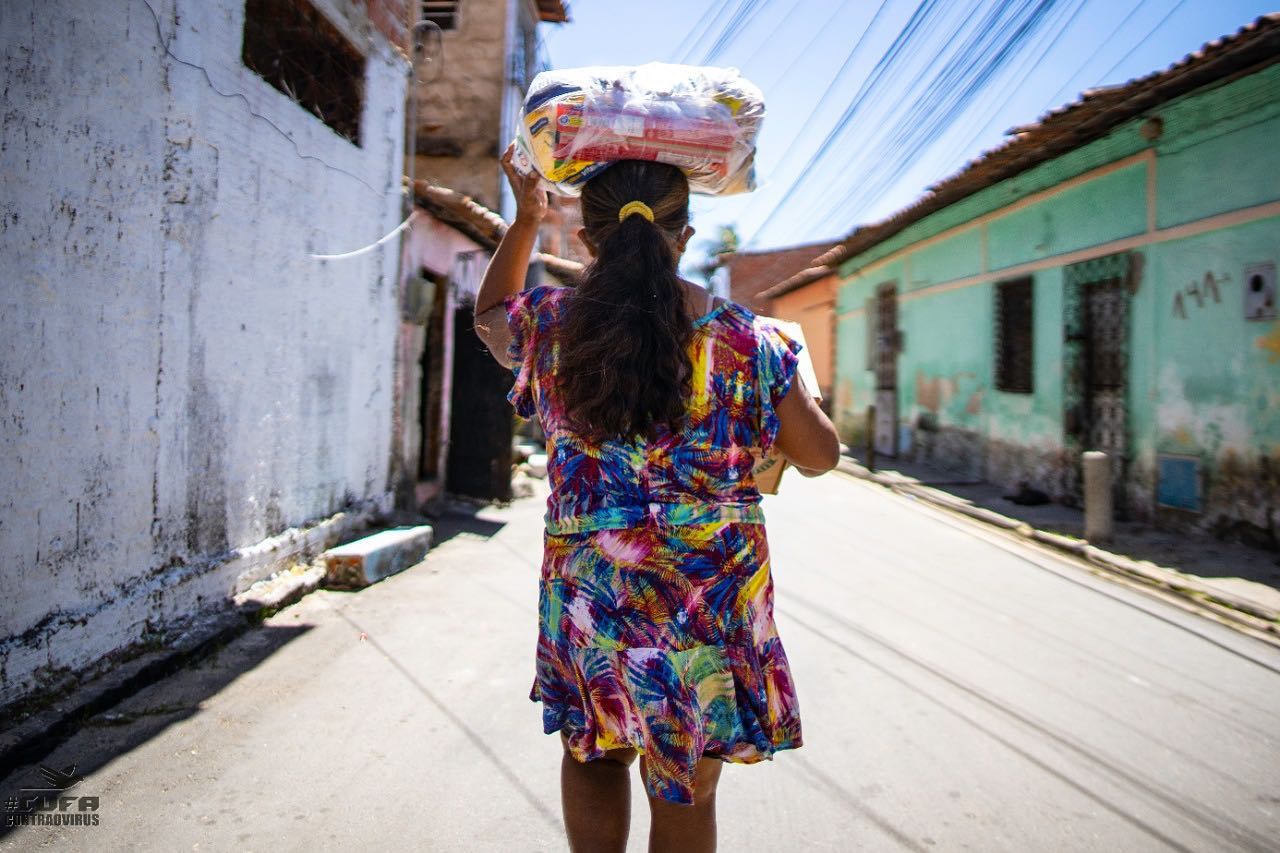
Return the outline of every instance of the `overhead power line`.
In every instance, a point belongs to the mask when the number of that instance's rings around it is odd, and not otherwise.
[[[754,14],[766,0],[742,0],[737,9],[703,56],[701,64],[706,65],[714,64],[733,41],[751,21]]]
[[[782,197],[775,205],[764,221],[756,230],[748,244],[754,244],[767,227],[791,199],[829,152],[836,139],[841,136],[868,96],[885,78],[887,70],[893,67],[903,53],[904,48],[912,44],[923,24],[937,11],[939,0],[922,0],[917,6],[910,18],[863,82],[854,97],[813,155],[807,161]]]
[[[714,21],[723,14],[733,0],[713,0],[708,5],[702,16],[686,34],[671,55],[671,63],[687,63],[693,50],[706,36]]]
[[[1023,49],[1030,38],[1048,23],[1057,5],[1067,5],[1061,0],[1031,0],[1004,20],[992,18],[948,60],[943,69],[910,108],[884,131],[881,144],[869,148],[879,156],[863,171],[868,177],[836,208],[837,216],[859,216],[917,163],[921,154],[941,138]],[[1072,18],[1078,11],[1081,0],[1070,0]],[[1000,4],[1006,9],[1013,4]]]
[[[1128,59],[1159,30],[1163,27],[1172,16],[1185,4],[1186,0],[1178,0],[1172,8],[1143,36],[1138,40],[1131,49],[1095,81],[1095,87],[1108,77]]]
[[[1050,103],[1047,108],[1051,108],[1057,104],[1059,97],[1068,91],[1072,83],[1093,61],[1106,47],[1110,45],[1139,10],[1150,2],[1150,0],[1140,0],[1112,31],[1110,35],[1100,43],[1074,73],[1065,80],[1060,88],[1048,99]]]

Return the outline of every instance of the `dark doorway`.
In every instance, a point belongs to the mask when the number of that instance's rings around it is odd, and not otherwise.
[[[436,480],[440,475],[440,466],[443,423],[442,417],[445,361],[444,322],[447,307],[446,292],[448,285],[444,280],[437,280],[431,285],[433,289],[432,308],[426,322],[426,340],[421,359],[421,378],[419,423],[422,440],[417,475],[419,481]]]
[[[1132,278],[1132,256],[1128,252],[1071,265],[1065,269],[1064,422],[1067,450],[1075,455],[1069,470],[1066,494],[1078,504],[1082,499],[1081,453],[1092,449],[1106,453],[1111,463],[1116,517],[1127,518],[1124,482],[1129,452],[1127,413],[1129,304]]]
[[[455,344],[451,401],[451,423],[446,476],[446,490],[455,494],[491,500],[511,500],[513,411],[506,397],[513,384],[513,373],[496,361],[474,331],[472,305],[461,305],[454,313]]]
[[[885,456],[896,456],[898,452],[898,416],[897,409],[898,393],[897,359],[900,347],[900,336],[897,320],[897,294],[896,283],[890,282],[880,285],[877,289],[874,307],[875,332],[873,349],[875,380],[875,407],[874,444],[876,453]]]

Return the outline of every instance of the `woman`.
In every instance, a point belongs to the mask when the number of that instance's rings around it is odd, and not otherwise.
[[[485,273],[476,304],[477,330],[496,357],[516,373],[510,398],[520,416],[539,418],[548,441],[550,494],[541,574],[539,643],[532,699],[543,703],[544,729],[562,736],[562,802],[567,835],[574,851],[624,851],[629,825],[629,767],[638,756],[652,814],[650,851],[715,850],[715,790],[722,762],[753,763],[802,744],[798,706],[785,654],[774,626],[767,543],[752,473],[754,448],[778,451],[809,477],[834,468],[840,452],[836,431],[796,378],[798,344],[736,303],[708,301],[706,291],[678,277],[677,265],[690,237],[687,181],[678,168],[659,163],[622,160],[590,180],[582,190],[582,239],[594,258],[576,288],[522,287],[546,200],[537,177],[516,174],[509,149],[502,162],[517,197],[518,212]]]

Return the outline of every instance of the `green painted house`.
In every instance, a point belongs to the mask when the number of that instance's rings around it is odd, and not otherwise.
[[[1101,449],[1112,457],[1119,515],[1240,534],[1275,546],[1280,526],[1280,344],[1276,276],[1280,237],[1280,16],[1271,14],[1164,70],[1117,87],[1096,90],[1026,128],[885,222],[859,228],[819,261],[838,272],[834,414],[846,442],[861,447],[872,428],[879,453],[935,464],[1015,489],[1022,482],[1068,504],[1080,500],[1080,452]]]

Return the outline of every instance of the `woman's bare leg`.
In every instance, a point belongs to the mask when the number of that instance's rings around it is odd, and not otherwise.
[[[603,758],[584,763],[579,762],[568,752],[567,739],[561,734],[565,750],[562,760],[561,786],[564,821],[571,853],[624,853],[630,825],[630,766],[638,754],[632,749],[608,750]]]
[[[683,805],[652,797],[648,798],[652,817],[648,853],[713,853],[716,849],[716,822],[715,805],[716,789],[723,763],[720,759],[704,758],[699,761],[695,775],[693,805]],[[641,775],[646,773],[645,757],[641,755]]]

